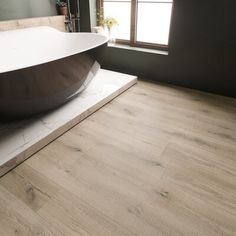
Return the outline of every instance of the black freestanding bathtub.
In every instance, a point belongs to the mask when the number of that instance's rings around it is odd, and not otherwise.
[[[0,32],[0,116],[10,116],[14,117],[21,116],[29,116],[50,110],[68,101],[76,96],[83,91],[99,69],[100,65],[85,52],[99,46],[107,42],[107,38],[103,35],[88,33],[64,33],[50,27],[34,27],[32,28]]]

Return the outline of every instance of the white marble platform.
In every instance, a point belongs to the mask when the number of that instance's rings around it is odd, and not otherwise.
[[[35,117],[19,121],[9,122],[5,123],[0,121],[0,177],[16,166],[56,138],[81,121],[118,95],[136,83],[137,77],[101,69],[85,91],[80,94],[80,96],[57,109],[43,115],[39,115]]]

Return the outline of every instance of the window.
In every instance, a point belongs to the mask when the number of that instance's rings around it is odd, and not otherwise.
[[[118,21],[119,25],[115,27],[115,37],[117,38],[117,42],[132,45],[130,46],[144,47],[164,49],[168,49],[169,33],[173,1],[174,0],[98,0],[98,7],[100,14],[106,17],[114,17]]]

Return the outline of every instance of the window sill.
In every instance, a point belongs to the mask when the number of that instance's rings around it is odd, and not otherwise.
[[[125,49],[134,51],[138,51],[143,52],[156,54],[163,55],[168,55],[168,51],[164,51],[155,49],[144,48],[136,47],[132,47],[128,45],[120,44],[111,44],[109,43],[107,44],[109,48],[110,47]]]

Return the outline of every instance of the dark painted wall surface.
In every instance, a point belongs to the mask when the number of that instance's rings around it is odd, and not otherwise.
[[[175,0],[170,37],[170,50],[168,56],[159,55],[116,48],[108,48],[99,51],[98,55],[103,68],[105,68],[127,73],[134,74],[145,78],[174,84],[206,91],[236,97],[236,13],[235,15],[236,4],[236,0],[227,0],[223,1],[215,0]]]
[[[46,16],[57,15],[56,8],[55,0],[0,0],[0,20],[4,20],[19,19],[24,18],[39,17]]]
[[[79,4],[80,6],[80,28],[82,32],[89,32],[91,31],[90,14],[90,5],[89,0],[80,0]]]

